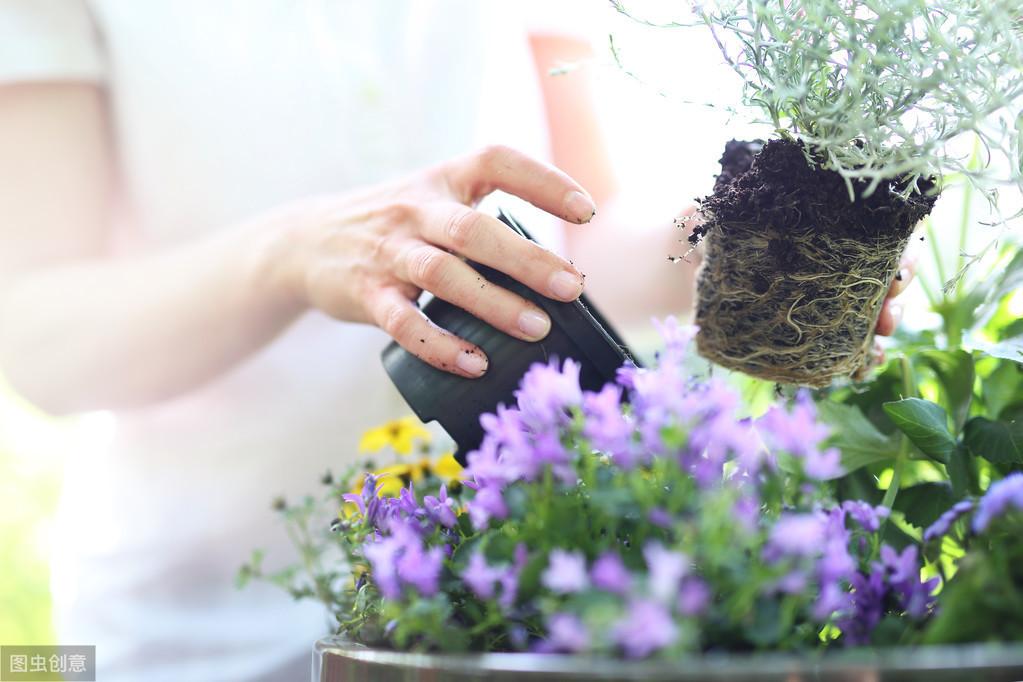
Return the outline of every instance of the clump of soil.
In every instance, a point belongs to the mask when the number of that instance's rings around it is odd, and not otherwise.
[[[865,184],[854,185],[856,200],[850,201],[846,184],[839,174],[812,164],[801,142],[774,139],[765,145],[733,141],[728,144],[713,194],[701,201],[702,224],[694,230],[693,241],[704,239],[705,252],[699,277],[696,321],[700,328],[696,344],[701,355],[723,366],[776,382],[818,386],[828,385],[834,377],[859,375],[866,366],[881,305],[898,268],[900,256],[917,223],[931,211],[936,197],[928,194],[929,186],[905,199],[897,195],[899,187],[883,181],[869,197],[862,197]]]
[[[751,166],[755,157],[763,148],[764,144],[763,140],[743,141],[733,139],[726,143],[725,150],[719,161],[721,168],[721,173],[715,177],[714,192],[717,193],[723,191],[724,187],[738,176],[746,172]]]

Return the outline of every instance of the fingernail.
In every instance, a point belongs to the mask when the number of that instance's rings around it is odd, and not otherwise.
[[[518,319],[518,328],[528,337],[534,339],[539,339],[543,338],[548,334],[551,324],[549,317],[544,313],[531,309],[522,312]]]
[[[550,282],[550,288],[555,297],[568,301],[575,300],[581,295],[583,288],[583,284],[579,276],[567,271],[561,271],[552,276]]]
[[[565,207],[567,218],[578,223],[583,223],[587,222],[595,215],[596,209],[595,205],[589,197],[578,191],[573,190],[566,195],[565,202]]]
[[[474,376],[482,375],[486,370],[488,366],[488,362],[486,358],[480,351],[470,350],[466,350],[459,352],[456,361],[457,367],[467,374]]]

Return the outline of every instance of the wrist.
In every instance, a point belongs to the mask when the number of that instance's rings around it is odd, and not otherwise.
[[[244,278],[247,290],[254,293],[263,305],[287,318],[297,317],[307,309],[299,262],[299,246],[300,240],[296,239],[294,223],[286,218],[283,212],[276,212],[245,225],[241,230],[243,246]]]

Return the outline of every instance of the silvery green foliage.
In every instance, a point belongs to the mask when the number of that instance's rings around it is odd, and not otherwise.
[[[883,179],[905,178],[905,192],[921,191],[920,180],[935,177],[946,182],[961,174],[989,192],[999,183],[1023,184],[1023,21],[1018,0],[719,0],[694,4],[693,13],[711,30],[726,61],[743,80],[744,102],[761,110],[780,133],[802,139],[823,156],[825,167],[841,172],[852,195],[855,179],[867,181],[864,194],[871,193]],[[980,163],[973,163],[952,140],[973,133],[982,148]],[[618,10],[628,14],[643,4],[611,1]]]

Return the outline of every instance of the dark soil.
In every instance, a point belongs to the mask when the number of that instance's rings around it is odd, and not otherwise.
[[[721,173],[715,177],[714,194],[723,192],[725,186],[734,179],[748,170],[751,166],[754,158],[762,149],[765,143],[761,140],[743,141],[733,139],[726,143],[725,150],[719,161]]]
[[[837,173],[812,166],[801,142],[773,140],[764,145],[734,141],[727,144],[714,194],[701,201],[702,224],[694,229],[693,242],[706,238],[706,252],[698,286],[697,322],[702,328],[697,342],[702,353],[716,362],[774,381],[825,386],[834,376],[855,374],[863,368],[883,297],[897,271],[900,256],[916,224],[931,211],[936,197],[927,195],[930,186],[904,200],[890,182],[882,182],[868,198],[863,196],[866,183],[854,185],[856,199],[851,201],[845,180]]]

